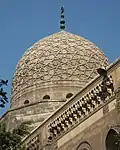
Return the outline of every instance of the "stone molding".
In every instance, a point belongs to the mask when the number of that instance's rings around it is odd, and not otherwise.
[[[85,150],[83,149],[88,150],[92,150],[92,146],[86,141],[85,141],[81,143],[80,143],[76,150]]]
[[[73,104],[51,122],[48,126],[48,134],[49,132],[48,140],[53,140],[64,132],[65,132],[73,126],[83,118],[88,115],[92,112],[94,112],[96,108],[100,107],[102,103],[103,103],[110,99],[114,94],[114,90],[112,77],[110,76],[108,76],[106,82],[106,86],[103,82],[105,81],[102,81],[92,89],[83,96],[78,101]]]

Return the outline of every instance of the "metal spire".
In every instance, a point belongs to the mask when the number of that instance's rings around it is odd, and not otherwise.
[[[64,7],[62,5],[61,10],[61,16],[60,25],[60,29],[63,30],[65,29],[65,25],[64,14]]]

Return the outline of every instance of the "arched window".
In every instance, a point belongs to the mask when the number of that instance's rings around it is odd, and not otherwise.
[[[25,100],[24,103],[25,104],[29,104],[29,100]]]
[[[50,96],[48,95],[46,95],[42,98],[45,100],[46,99],[50,99]]]
[[[117,143],[116,145],[117,139],[117,132],[115,130],[111,129],[110,129],[107,135],[105,143],[106,147],[106,150],[118,150]]]
[[[77,148],[76,150],[92,150],[92,148],[90,144],[86,141],[85,141],[81,143],[80,144]]]
[[[72,93],[68,93],[66,96],[66,99],[70,98],[74,95]]]

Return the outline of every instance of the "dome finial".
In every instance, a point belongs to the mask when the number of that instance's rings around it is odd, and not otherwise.
[[[61,16],[60,25],[60,29],[63,30],[65,29],[65,25],[64,14],[64,7],[62,5],[61,10]]]

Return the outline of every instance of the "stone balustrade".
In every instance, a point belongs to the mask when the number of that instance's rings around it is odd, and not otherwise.
[[[48,131],[49,135],[48,137],[48,141],[50,141],[54,139],[73,126],[80,122],[81,119],[88,115],[92,112],[94,112],[95,109],[99,107],[108,100],[109,100],[110,97],[113,96],[114,92],[114,88],[113,83],[112,76],[108,76],[104,78],[103,79],[103,80],[96,86],[88,92],[78,100],[62,113],[51,122],[48,126]]]
[[[27,142],[27,150],[38,150],[40,146],[39,135],[38,135],[32,139],[28,144]]]

